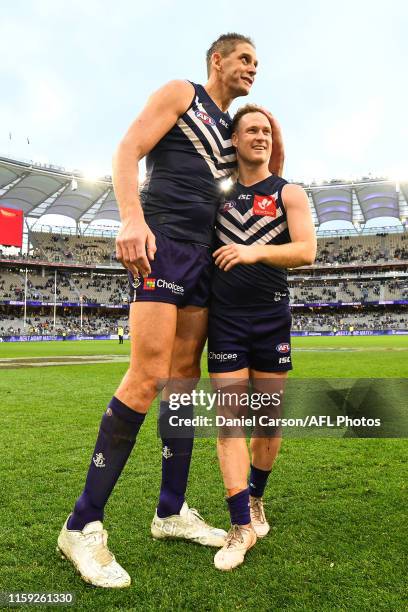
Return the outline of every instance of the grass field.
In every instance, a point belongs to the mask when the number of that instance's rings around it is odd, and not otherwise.
[[[110,547],[133,578],[132,587],[118,592],[89,588],[55,552],[56,536],[82,487],[102,413],[127,367],[125,360],[130,344],[120,346],[114,341],[0,344],[1,464],[0,591],[32,591],[74,592],[77,610],[297,610],[312,611],[407,610],[406,562],[407,556],[407,440],[395,439],[340,439],[286,440],[271,477],[265,500],[273,528],[269,536],[257,544],[242,567],[230,573],[221,573],[212,566],[214,550],[182,542],[156,542],[151,539],[149,528],[157,500],[160,478],[160,445],[156,435],[155,408],[151,411],[138,439],[137,446],[108,504],[105,523],[110,535]],[[408,337],[332,337],[328,338],[293,338],[295,377],[362,377],[395,378],[408,377]],[[211,523],[228,529],[228,520],[213,439],[196,439],[188,496],[189,505],[198,508]],[[112,363],[78,363],[40,367],[19,367],[3,359],[41,358],[49,363],[56,357],[98,356],[121,355]]]

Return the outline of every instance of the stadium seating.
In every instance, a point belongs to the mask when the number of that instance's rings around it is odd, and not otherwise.
[[[365,263],[384,263],[408,261],[408,240],[406,234],[380,234],[374,235],[348,236],[339,236],[319,239],[318,246],[319,246],[315,265],[323,264],[328,265],[341,265]],[[103,264],[108,265],[116,262],[115,253],[115,239],[93,236],[59,235],[41,232],[31,232],[30,236],[33,247],[31,254],[34,259],[46,260],[53,262],[73,262],[85,264]]]
[[[292,280],[290,289],[291,301],[295,303],[313,303],[364,302],[408,299],[408,279],[382,279],[378,281],[366,280],[343,280],[338,275],[336,280],[322,280],[318,278],[305,282]],[[128,282],[126,274],[98,274],[86,272],[57,271],[57,301],[80,303],[81,295],[84,303],[94,303],[118,305],[127,303],[128,295]],[[27,299],[48,302],[54,302],[54,273],[49,271],[43,273],[39,270],[28,270]],[[0,267],[0,300],[22,300],[24,295],[25,272]]]
[[[342,265],[348,264],[375,263],[388,263],[408,260],[408,243],[406,234],[377,234],[379,235],[355,236],[341,236],[337,237],[320,239],[318,243],[318,251],[315,264]]]
[[[38,334],[49,335],[60,334],[64,331],[68,334],[72,333],[77,334],[81,333],[88,334],[115,334],[117,330],[117,326],[120,325],[124,328],[126,334],[128,329],[128,320],[126,315],[114,316],[97,316],[84,313],[82,323],[82,330],[80,317],[78,313],[70,312],[56,315],[56,324],[54,329],[54,321],[52,315],[28,314],[26,321],[26,326],[24,329],[24,320],[22,317],[18,318],[13,315],[2,315],[0,323],[0,335],[29,335]]]
[[[354,313],[340,313],[315,311],[311,311],[306,315],[294,309],[292,311],[292,331],[306,331],[315,332],[332,331],[335,329],[338,331],[348,331],[351,326],[355,330],[362,330],[407,329],[408,323],[408,313],[401,309],[395,309],[391,312],[386,310],[379,312],[368,311],[360,309]]]
[[[311,311],[306,315],[293,308],[292,313],[292,330],[297,331],[344,331],[348,331],[351,325],[356,330],[407,329],[408,323],[408,313],[398,309],[393,311],[371,312],[358,310],[354,313],[342,313]],[[79,313],[72,313],[58,314],[56,318],[56,326],[54,330],[52,315],[28,314],[26,322],[25,330],[23,317],[18,318],[13,315],[2,315],[0,323],[0,335],[28,334],[59,334],[63,332],[81,334],[81,325]],[[104,316],[89,315],[85,313],[83,316],[82,333],[89,334],[115,334],[119,324],[128,330],[128,322],[126,314]]]
[[[373,235],[349,236],[339,236],[327,238],[320,238],[318,242],[318,251],[315,266],[323,264],[330,266],[348,265],[372,263],[396,263],[408,260],[408,235],[399,233],[383,234]],[[115,256],[115,239],[95,236],[80,236],[48,233],[42,232],[30,232],[32,248],[28,259],[35,260],[85,264],[90,265],[101,264],[110,266],[117,264]],[[0,257],[11,257],[4,246],[0,251]]]
[[[34,246],[33,257],[54,262],[74,262],[86,264],[90,264],[116,262],[115,253],[115,242],[113,238],[107,238],[92,236],[59,235],[36,232],[32,232],[30,237]]]
[[[57,275],[57,302],[63,301],[79,303],[81,295],[84,302],[102,303],[118,305],[127,302],[128,281],[126,275],[99,275],[88,272],[79,272],[75,273],[58,270]],[[49,302],[54,302],[54,272],[50,271],[44,272],[44,277],[41,270],[29,270],[27,277],[27,299]],[[24,296],[25,272],[21,270],[9,269],[2,267],[0,271],[0,300],[22,300]]]
[[[323,302],[334,303],[341,302],[345,303],[350,302],[366,302],[390,300],[399,300],[408,299],[408,277],[407,279],[395,280],[382,279],[376,282],[363,280],[357,282],[349,280],[323,281],[316,279],[313,283],[309,281],[307,284],[296,284],[292,281],[290,289],[291,301],[295,303],[312,303]]]
[[[57,271],[56,301],[79,304],[80,302],[116,306],[118,309],[84,308],[82,331],[87,334],[96,333],[114,333],[119,322],[126,327],[128,312],[128,281],[126,272],[116,261],[114,239],[100,236],[84,236],[31,232],[32,249],[29,255],[17,255],[4,248],[0,254],[0,303],[24,300],[25,278],[25,266],[13,263],[6,258],[30,260],[27,276],[27,300],[46,303],[50,306],[28,306],[26,333],[48,333],[54,331],[52,308],[54,301],[55,267],[48,267],[42,263],[35,265],[36,261],[65,263]],[[337,236],[318,239],[318,253],[315,266],[289,271],[290,300],[294,304],[327,303],[361,303],[408,300],[408,271],[401,264],[408,261],[408,233],[385,233],[375,235]],[[357,329],[406,329],[408,313],[398,307],[375,309],[371,306],[352,310],[344,306],[341,310],[314,308],[293,308],[293,329],[300,331],[319,331],[346,330],[351,326]],[[22,306],[0,306],[0,335],[23,332]],[[57,323],[55,330],[80,333],[79,307],[67,308],[57,307]],[[374,262],[378,268],[371,267]]]

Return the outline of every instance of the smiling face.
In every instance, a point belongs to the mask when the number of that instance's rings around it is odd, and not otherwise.
[[[238,43],[232,51],[227,55],[223,57],[220,53],[213,53],[213,63],[212,68],[216,70],[223,84],[230,92],[232,98],[248,95],[255,78],[258,63],[254,47],[248,43]]]
[[[248,112],[241,117],[232,136],[232,145],[237,148],[237,159],[247,163],[260,165],[269,163],[272,149],[272,135],[270,123],[266,115],[261,112]]]

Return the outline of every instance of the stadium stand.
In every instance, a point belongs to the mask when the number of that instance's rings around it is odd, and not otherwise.
[[[307,303],[330,302],[338,303],[343,302],[368,302],[388,300],[401,300],[408,299],[408,278],[405,280],[395,280],[379,279],[375,282],[362,280],[358,282],[351,280],[339,279],[335,281],[320,280],[319,286],[316,286],[318,279],[315,279],[311,287],[305,287],[301,285],[295,285],[290,288],[291,301],[297,303],[303,302]]]
[[[316,260],[316,264],[335,265],[345,264],[378,263],[391,263],[408,260],[408,247],[407,236],[403,234],[388,234],[378,233],[377,235],[371,236],[341,236],[334,238],[326,239],[322,239],[319,244],[319,248]]]
[[[64,302],[79,303],[82,297],[83,302],[112,304],[117,305],[127,303],[127,295],[128,287],[127,276],[121,275],[92,274],[88,272],[74,272],[57,270],[57,285],[56,289],[57,301]],[[54,296],[55,272],[33,269],[27,273],[27,300],[39,300],[45,302],[54,302]],[[0,271],[0,301],[8,300],[20,300],[24,298],[25,284],[25,271],[21,269],[6,268],[2,267]]]
[[[115,259],[115,232],[112,225],[109,229],[93,227],[92,222],[118,222],[119,216],[110,176],[91,182],[79,174],[60,167],[0,158],[0,205],[23,210],[27,222],[22,250],[0,246],[0,337],[12,333],[37,334],[56,333],[62,330],[74,333],[99,334],[115,333],[118,323],[126,327],[128,312],[128,284],[126,272]],[[390,331],[407,329],[408,276],[408,182],[397,183],[387,179],[366,177],[359,181],[349,182],[334,179],[323,184],[302,185],[308,194],[311,211],[319,235],[317,256],[315,265],[289,271],[289,280],[294,330],[315,333],[349,329]],[[50,213],[64,215],[75,222],[75,227],[46,228],[38,223],[43,216]],[[399,219],[400,226],[368,228],[364,225],[373,218]],[[336,220],[349,221],[350,230],[320,230],[322,224]],[[23,302],[26,297],[26,319],[23,315]]]
[[[396,263],[408,260],[408,242],[406,234],[385,234],[379,233],[375,235],[359,236],[342,236],[320,239],[318,252],[315,264],[322,264],[326,266],[351,265],[357,265],[369,262],[373,264],[380,263]],[[83,236],[56,234],[41,232],[30,232],[30,239],[33,246],[28,258],[39,261],[86,264],[92,265],[99,264],[116,263],[114,238],[108,238],[92,236]],[[2,251],[0,246],[0,258],[10,258],[26,259],[27,256],[16,255],[12,256]]]
[[[318,277],[299,281],[292,280],[290,289],[291,301],[295,303],[339,302],[367,302],[383,300],[401,300],[408,299],[408,279],[394,279],[380,278],[376,281],[347,279],[338,276],[333,280],[322,279]],[[76,303],[82,298],[83,302],[115,305],[126,304],[128,299],[128,283],[126,274],[107,274],[62,270],[57,270],[57,301]],[[54,302],[54,294],[55,272],[32,269],[27,273],[27,299],[48,302]],[[0,277],[0,301],[9,300],[20,300],[24,298],[25,270],[2,267]]]
[[[72,253],[80,254],[70,262],[75,268],[59,267],[56,260],[50,259],[48,265],[27,260],[27,315],[25,328],[22,311],[25,289],[25,267],[16,261],[4,260],[0,263],[0,336],[19,334],[59,334],[63,331],[70,334],[114,334],[119,323],[127,327],[128,289],[127,274],[117,263],[113,270],[110,258],[107,268],[102,270],[91,265],[97,248],[99,257],[110,256],[112,240],[101,239],[109,248],[99,248],[95,240],[84,240],[82,249],[77,248],[82,239],[75,236],[69,242]],[[293,330],[301,332],[324,332],[348,330],[351,325],[354,330],[394,330],[407,328],[408,316],[402,307],[385,305],[381,308],[378,302],[408,301],[408,260],[405,233],[389,236],[375,236],[359,237],[359,256],[367,259],[356,269],[349,269],[350,258],[341,265],[338,257],[334,269],[329,262],[322,265],[321,253],[327,253],[334,240],[318,239],[319,260],[314,266],[291,271],[289,275],[291,302],[299,308],[293,308]],[[60,245],[60,236],[41,234],[41,245]],[[339,245],[349,245],[351,241],[344,237],[336,239]],[[394,267],[390,260],[383,257],[388,252],[394,256]],[[350,304],[359,304],[358,308],[351,311],[346,307]],[[81,302],[83,306],[82,328],[79,312]],[[56,319],[54,327],[53,310],[56,301]],[[48,257],[45,247],[40,257]],[[309,305],[326,304],[327,308]],[[383,251],[386,240],[389,251]],[[341,313],[338,308],[342,303],[344,307]]]
[[[105,316],[98,316],[98,314],[86,314],[83,316],[82,329],[79,314],[72,312],[67,312],[57,315],[55,330],[53,317],[49,315],[32,314],[26,318],[26,330],[24,330],[24,318],[19,318],[12,314],[3,314],[1,318],[0,327],[0,335],[18,335],[22,334],[35,335],[61,334],[64,330],[67,334],[115,334],[118,325],[124,326],[125,333],[128,333],[128,321],[126,316],[119,317]]]
[[[296,310],[292,313],[293,318],[292,325],[292,329],[296,331],[303,331],[316,332],[348,331],[352,326],[356,331],[373,330],[398,330],[407,329],[408,323],[408,314],[405,310],[396,308],[391,312],[387,312],[363,311],[359,310],[352,312],[337,313],[332,310],[324,312],[317,310],[310,311],[309,314],[298,313]]]
[[[43,259],[54,262],[72,262],[90,264],[111,262],[116,262],[115,253],[115,243],[114,239],[105,238],[93,236],[77,236],[48,234],[41,232],[31,232],[32,243],[36,245],[33,252],[33,257],[37,259]]]

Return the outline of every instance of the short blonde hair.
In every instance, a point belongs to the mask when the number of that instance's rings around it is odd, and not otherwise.
[[[248,104],[238,109],[232,120],[232,133],[236,132],[238,127],[239,122],[243,116],[250,113],[259,112],[263,114],[268,117],[262,108],[254,104]]]

